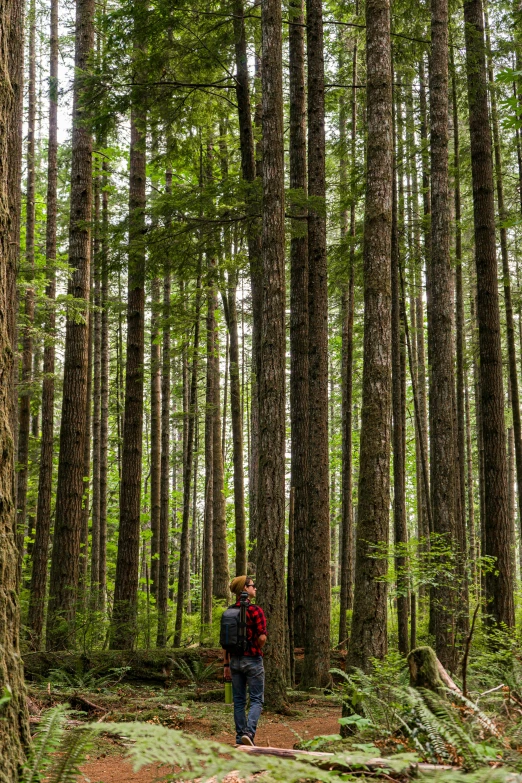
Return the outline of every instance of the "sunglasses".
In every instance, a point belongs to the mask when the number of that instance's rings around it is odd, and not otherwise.
[[[256,589],[256,585],[253,583],[248,583],[250,584],[246,584],[245,587],[254,587],[252,588]]]

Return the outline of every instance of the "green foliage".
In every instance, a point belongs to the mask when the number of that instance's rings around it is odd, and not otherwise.
[[[207,665],[199,658],[193,658],[188,661],[181,659],[174,659],[174,664],[192,685],[198,688],[207,680],[212,678],[220,666],[214,662]]]
[[[30,753],[22,772],[21,783],[36,783],[42,780],[53,763],[54,756],[63,738],[63,732],[67,711],[63,705],[46,711],[41,718]]]
[[[437,763],[457,763],[467,769],[475,769],[490,759],[489,746],[483,746],[475,740],[479,729],[495,728],[488,717],[471,701],[450,691],[447,696],[460,702],[456,705],[429,690],[411,688],[404,683],[405,673],[404,668],[396,672],[398,660],[387,662],[382,663],[374,661],[373,671],[369,674],[357,670],[350,674],[335,669],[331,671],[344,679],[340,691],[343,699],[353,714],[340,719],[341,725],[350,725],[358,730],[369,730],[381,737],[404,736],[410,740],[423,759]]]
[[[121,681],[132,667],[128,666],[123,666],[125,667],[111,668],[108,673],[104,675],[100,675],[100,668],[95,668],[91,670],[83,672],[69,672],[63,668],[51,669],[46,679],[52,683],[54,687],[91,689],[94,688],[98,689],[113,685]]]

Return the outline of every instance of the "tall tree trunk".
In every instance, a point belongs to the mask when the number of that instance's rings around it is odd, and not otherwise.
[[[505,623],[508,628],[514,626],[514,603],[510,545],[511,541],[507,503],[506,435],[505,431],[499,306],[495,235],[495,221],[491,131],[489,122],[482,0],[464,0],[464,12],[472,172],[475,239],[475,258],[477,274],[477,311],[479,335],[482,427],[484,448],[485,506],[485,555],[495,558],[495,567],[485,574],[487,611],[495,623]]]
[[[108,203],[108,172],[107,161],[102,163],[103,171],[101,263],[101,389],[100,463],[99,558],[98,590],[99,594],[98,608],[103,614],[106,604],[106,562],[107,540],[107,504],[108,482],[108,439],[109,417],[109,306],[108,233],[109,224]]]
[[[0,71],[2,75],[0,94],[0,117],[2,125],[0,136],[0,376],[3,380],[0,384],[0,481],[2,500],[0,507],[0,566],[2,577],[0,588],[0,648],[2,652],[2,667],[0,677],[0,686],[4,692],[9,687],[9,699],[3,707],[0,725],[0,757],[2,761],[2,776],[6,783],[16,783],[25,754],[31,743],[29,731],[22,662],[19,646],[19,608],[17,596],[16,499],[14,489],[14,430],[11,419],[14,398],[13,349],[10,332],[15,320],[16,299],[12,294],[10,241],[12,237],[9,221],[17,219],[11,210],[13,191],[9,189],[9,156],[12,151],[12,134],[19,131],[19,119],[16,89],[18,85],[10,82],[10,59],[14,56],[9,47],[15,39],[20,47],[23,32],[21,3],[1,1],[0,5]]]
[[[223,412],[221,424],[221,449],[223,464],[225,464],[226,436],[227,411],[228,399],[228,388],[229,366],[229,349],[230,337],[228,327],[226,332],[225,353],[224,389],[223,398]]]
[[[424,244],[424,255],[426,274],[426,295],[429,296],[427,271],[430,265],[431,243],[430,239],[431,201],[429,169],[429,151],[427,133],[427,108],[425,84],[424,60],[421,58],[419,65],[419,79],[420,85],[419,96],[422,175],[423,217],[422,221]],[[420,412],[422,445],[425,450],[425,454],[429,457],[428,426],[427,378],[425,355],[424,316],[422,289],[422,271],[419,267],[417,287],[418,294],[416,311],[417,331],[417,359],[419,379],[419,406]],[[430,527],[428,518],[433,519],[425,507],[425,539],[429,541]],[[425,490],[424,502],[426,507],[430,502],[431,490],[429,495]]]
[[[401,312],[400,260],[397,191],[396,177],[394,174],[393,189],[392,217],[391,282],[392,387],[392,427],[393,449],[393,478],[394,490],[393,501],[394,537],[397,550],[395,556],[397,594],[398,648],[401,655],[407,655],[409,650],[408,623],[408,582],[406,570],[407,562],[404,551],[407,541],[405,455],[404,442],[403,411],[405,406],[402,381]]]
[[[206,386],[205,409],[205,479],[202,569],[201,629],[200,638],[201,643],[206,641],[209,633],[212,618],[213,548],[213,422],[214,383],[215,379],[212,361],[214,346],[214,331],[213,324],[214,320],[213,299],[209,291],[207,297],[206,340]]]
[[[197,389],[197,381],[201,290],[201,278],[198,273],[196,293],[194,337],[194,349],[193,353],[188,414],[187,441],[187,455],[183,463],[184,474],[183,479],[183,506],[182,525],[179,560],[177,601],[174,646],[178,647],[181,643],[184,605],[190,564],[189,555],[189,534],[190,496],[195,420],[195,413]]]
[[[14,0],[9,6],[9,22],[6,26],[7,57],[6,66],[12,91],[9,120],[6,128],[8,146],[6,164],[8,168],[7,183],[7,199],[10,218],[7,228],[9,237],[6,282],[9,302],[13,302],[14,306],[6,309],[8,338],[16,357],[18,350],[18,282],[20,247],[22,150],[23,129],[24,61],[24,0]],[[11,394],[9,401],[10,410],[9,416],[15,456],[18,452],[18,395],[17,391],[18,373],[18,363],[17,358],[9,365],[12,376],[10,384]],[[12,481],[16,482],[16,475],[13,471]],[[13,483],[14,491],[16,496],[16,483]]]
[[[466,383],[464,388],[465,396],[466,438],[467,480],[468,518],[469,550],[469,560],[471,568],[471,581],[476,595],[478,589],[477,580],[477,556],[478,556],[476,539],[475,526],[474,491],[473,456],[471,437],[471,424],[468,383],[466,377]]]
[[[453,159],[455,239],[455,287],[456,341],[456,382],[457,434],[458,484],[459,496],[457,530],[460,552],[459,558],[461,567],[460,576],[465,580],[463,584],[463,607],[465,614],[469,614],[467,595],[467,563],[469,551],[467,547],[466,524],[466,453],[465,412],[465,327],[462,256],[461,202],[460,181],[459,119],[457,108],[456,77],[453,59],[453,49],[450,49],[452,77],[452,99],[454,155]],[[458,616],[460,626],[467,625],[467,617],[462,619],[462,608]]]
[[[146,112],[143,93],[136,88],[132,99],[131,114],[130,172],[129,189],[129,220],[127,330],[127,348],[123,442],[119,532],[113,611],[111,626],[111,649],[132,649],[135,643],[139,573],[141,493],[144,368],[145,265],[146,159]],[[139,43],[147,7],[145,3],[140,3],[134,7],[134,32],[136,39],[135,55],[139,58],[143,56]]]
[[[355,300],[355,234],[356,228],[355,213],[357,192],[355,168],[356,162],[357,109],[358,47],[356,39],[353,46],[352,74],[350,166],[351,165],[349,234],[350,238],[349,261],[349,278],[348,285],[343,292],[341,309],[342,317],[342,517],[340,533],[341,583],[340,600],[339,644],[344,644],[348,637],[346,618],[346,612],[353,607],[354,558],[353,489],[352,423],[353,383],[353,331]],[[342,154],[347,155],[346,140],[346,112],[343,95],[342,115],[340,114]],[[348,191],[348,186],[345,161],[341,160],[341,195]],[[348,221],[347,210],[343,210],[341,218],[341,238],[346,240],[348,233]],[[356,13],[358,13],[358,3],[356,3]]]
[[[20,384],[18,447],[17,468],[17,534],[20,568],[23,555],[26,522],[31,404],[31,390],[33,347],[33,336],[35,305],[34,275],[35,257],[35,194],[36,162],[35,153],[36,109],[36,5],[35,0],[31,0],[28,11],[29,19],[29,67],[28,90],[27,145],[26,239],[24,279],[26,283],[22,338],[22,362]]]
[[[77,0],[76,11],[75,73],[73,93],[73,116],[69,243],[69,265],[73,271],[67,291],[78,303],[82,318],[78,320],[78,308],[68,315],[66,323],[65,352],[59,454],[54,533],[51,564],[46,649],[67,649],[73,641],[80,554],[80,543],[83,518],[82,512],[85,441],[88,435],[86,427],[87,383],[88,379],[89,315],[87,309],[89,294],[91,245],[89,228],[92,215],[92,137],[84,122],[86,111],[82,73],[86,71],[93,50],[94,34],[94,0]]]
[[[159,311],[160,293],[160,282],[158,278],[154,278],[151,285],[151,341],[150,352],[151,373],[150,462],[150,474],[151,488],[150,503],[151,543],[151,565],[150,569],[151,581],[151,593],[157,599],[159,571],[160,543],[160,493],[161,471],[161,348],[159,340],[160,330],[160,315]]]
[[[476,320],[476,286],[473,278],[470,285],[470,318],[473,336],[472,344],[473,362],[473,371],[475,406],[475,427],[477,446],[479,490],[479,515],[480,533],[477,548],[477,555],[481,557],[485,549],[485,487],[484,464],[484,443],[482,423],[482,404],[481,385],[479,367],[479,357],[478,328]],[[478,577],[479,592],[484,593],[484,571],[481,567]]]
[[[293,533],[293,562],[289,567],[294,576],[292,591],[294,602],[293,620],[294,642],[297,647],[304,647],[306,635],[306,603],[307,581],[304,577],[307,566],[306,532],[308,525],[308,498],[309,380],[308,308],[308,259],[307,210],[302,205],[302,200],[307,194],[306,131],[306,105],[303,0],[292,0],[289,7],[292,23],[289,28],[290,130],[290,187],[301,194],[301,199],[290,205],[293,215],[290,254],[290,412],[291,434],[291,485],[294,494]]]
[[[212,293],[214,300],[214,340],[212,362],[213,360],[214,379],[213,390],[214,394],[213,409],[213,518],[213,594],[215,598],[227,600],[229,596],[229,574],[226,532],[226,512],[225,505],[223,456],[221,446],[221,410],[220,397],[219,338],[215,316],[217,308],[217,293],[215,287]]]
[[[163,283],[163,333],[162,382],[161,397],[162,401],[161,420],[161,461],[160,506],[159,563],[157,600],[158,608],[157,647],[165,647],[167,642],[167,618],[169,575],[169,500],[170,484],[169,480],[170,462],[170,444],[171,364],[170,353],[171,349],[170,328],[170,306],[171,284],[170,271],[168,267],[169,262],[165,261],[166,266]]]
[[[248,64],[243,0],[234,0],[234,28],[236,71],[236,96],[238,111],[242,178],[248,187],[246,195],[248,212],[250,217],[247,226],[247,237],[252,299],[252,347],[251,380],[251,420],[249,474],[249,538],[251,543],[257,539],[259,461],[259,407],[258,384],[261,330],[262,286],[261,229],[256,214],[260,210],[253,184],[258,176],[256,169],[255,149],[250,100]]]
[[[359,496],[356,554],[354,604],[347,664],[365,669],[369,667],[371,657],[383,658],[387,650],[387,615],[386,560],[373,558],[372,546],[388,542],[391,385],[391,234],[393,161],[392,138],[392,79],[390,33],[390,0],[371,0],[366,4],[367,100],[367,169],[364,237],[364,348],[362,415],[360,438]]]
[[[236,575],[242,575],[247,573],[247,552],[244,499],[243,462],[243,426],[241,388],[240,384],[238,322],[236,294],[237,290],[237,272],[229,272],[227,294],[223,296],[223,300],[228,329],[230,337],[229,348],[230,397],[233,449],[234,487],[235,538],[236,548],[236,560],[235,565]]]
[[[282,24],[280,0],[266,0],[262,6],[262,77],[263,211],[262,246],[263,274],[261,350],[259,385],[259,414],[260,430],[257,568],[258,598],[268,617],[268,640],[266,648],[266,692],[272,707],[281,707],[285,700],[286,645],[284,560],[285,556],[285,256],[284,207],[284,153],[282,63]]]
[[[506,324],[506,333],[508,353],[509,381],[512,406],[514,450],[515,449],[519,521],[522,531],[522,427],[520,409],[520,398],[518,381],[514,323],[508,248],[508,241],[506,223],[508,216],[504,199],[502,156],[497,107],[497,99],[492,58],[490,53],[488,58],[488,75],[490,94],[491,116],[493,134],[494,166],[496,184],[498,216],[500,225],[500,239]],[[490,52],[490,39],[487,10],[485,15],[487,48]]]
[[[429,68],[429,93],[431,138],[430,151],[431,173],[431,241],[429,275],[430,319],[428,334],[428,347],[430,359],[430,379],[431,504],[434,532],[440,539],[439,543],[448,548],[451,554],[440,554],[440,575],[432,590],[430,610],[435,636],[436,652],[443,665],[453,671],[455,667],[455,588],[443,574],[453,574],[448,559],[453,556],[456,533],[456,475],[457,465],[456,452],[457,440],[453,425],[454,371],[454,353],[452,331],[452,273],[450,263],[450,214],[448,168],[448,11],[447,0],[431,0],[431,50]]]
[[[93,257],[94,275],[94,302],[93,319],[94,323],[93,374],[93,405],[92,428],[92,510],[91,533],[91,572],[90,601],[93,608],[97,607],[98,595],[100,527],[100,454],[101,404],[101,269],[100,265],[101,237],[101,180],[99,176],[95,180],[94,239],[94,253]]]
[[[42,641],[49,551],[49,537],[51,522],[52,483],[54,444],[54,427],[55,317],[54,302],[56,290],[57,204],[58,162],[57,120],[58,114],[58,0],[51,2],[50,37],[50,64],[49,111],[47,192],[46,253],[46,280],[45,333],[42,394],[42,432],[40,446],[38,491],[35,538],[32,554],[32,569],[27,623],[29,648],[34,651],[40,649]]]
[[[306,583],[306,611],[307,623],[304,664],[302,679],[304,686],[322,687],[329,682],[330,618],[330,537],[329,482],[328,399],[328,290],[326,241],[324,75],[322,0],[307,0],[308,128],[308,192],[319,206],[309,210],[308,225],[308,251],[309,269],[308,294],[309,395],[308,477],[308,525],[306,533],[307,558]]]
[[[86,433],[84,442],[83,461],[83,483],[82,516],[80,543],[79,577],[78,584],[78,604],[82,609],[86,609],[88,562],[89,524],[90,510],[90,485],[91,463],[91,432],[92,410],[93,340],[94,335],[93,324],[94,280],[93,260],[94,243],[91,243],[91,255],[88,312],[88,347],[87,370],[86,419]]]

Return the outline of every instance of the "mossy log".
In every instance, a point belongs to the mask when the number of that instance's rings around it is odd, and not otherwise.
[[[435,692],[441,695],[445,695],[445,685],[441,677],[441,669],[443,668],[437,658],[435,651],[430,646],[423,646],[415,649],[410,652],[407,659],[408,661],[410,677],[410,686],[417,688],[424,688]]]
[[[98,677],[109,675],[113,669],[128,669],[122,679],[135,681],[164,683],[187,680],[185,674],[176,666],[175,661],[184,661],[190,665],[192,660],[198,660],[206,665],[214,662],[218,664],[221,659],[221,651],[216,649],[195,648],[122,651],[99,651],[79,653],[71,652],[42,652],[26,653],[23,657],[26,678],[30,680],[35,679],[45,679],[52,670],[59,669],[71,675],[79,676],[95,672]],[[218,665],[216,673],[220,673]]]
[[[53,669],[60,669],[72,675],[84,675],[90,672],[96,672],[96,676],[103,677],[115,669],[129,668],[121,679],[130,681],[163,683],[178,682],[186,682],[186,676],[176,665],[175,661],[184,661],[189,664],[196,660],[205,665],[213,663],[219,664],[222,658],[222,650],[218,648],[194,648],[175,648],[156,650],[117,651],[112,650],[87,652],[26,652],[23,656],[25,675],[28,680],[44,680]],[[331,651],[331,667],[344,668],[345,654],[338,651]],[[303,652],[296,649],[296,676],[299,681],[303,665]],[[207,679],[221,680],[222,676],[221,666],[217,665],[215,675]]]
[[[385,758],[377,758],[369,759],[362,766],[357,756],[352,760],[349,754],[335,754],[324,752],[256,746],[252,747],[242,746],[237,746],[236,750],[257,756],[274,756],[282,758],[313,761],[314,765],[322,769],[335,770],[348,773],[361,772],[361,766],[372,772],[372,776],[377,777],[381,774],[388,779],[394,778],[417,777],[419,772],[429,773],[456,769],[449,765],[439,765],[423,763],[413,763],[405,762],[404,767],[399,770],[390,769],[390,761]]]

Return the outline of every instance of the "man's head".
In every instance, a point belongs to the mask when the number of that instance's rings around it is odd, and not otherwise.
[[[251,601],[254,597],[255,599],[256,591],[255,583],[253,579],[247,576],[237,576],[230,582],[230,591],[235,594],[237,599],[243,591],[247,593]]]

